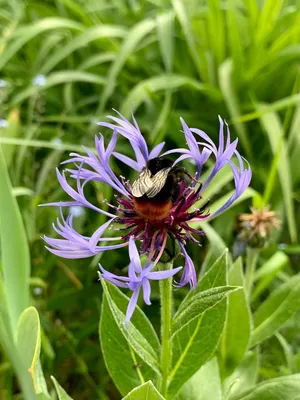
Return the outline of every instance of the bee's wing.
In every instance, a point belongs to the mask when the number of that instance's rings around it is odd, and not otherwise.
[[[148,198],[152,198],[158,194],[164,186],[166,182],[168,175],[171,169],[172,168],[164,168],[156,173],[151,179],[152,183],[151,187],[147,190],[146,194]]]
[[[133,182],[132,187],[132,195],[135,197],[142,197],[148,190],[152,188],[153,183],[151,177],[151,173],[149,169],[145,167],[141,171],[136,180]]]

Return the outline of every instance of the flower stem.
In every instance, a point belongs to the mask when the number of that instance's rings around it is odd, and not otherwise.
[[[170,368],[171,360],[171,348],[170,337],[172,318],[172,278],[168,278],[160,281],[161,310],[161,340],[162,344],[161,357],[161,362],[162,378],[160,392],[165,397],[167,392],[168,378]],[[169,264],[164,265],[164,269],[172,269],[172,263],[167,263]]]

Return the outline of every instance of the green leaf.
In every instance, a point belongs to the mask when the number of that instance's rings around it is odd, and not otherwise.
[[[38,21],[26,26],[18,28],[11,37],[12,43],[9,43],[1,55],[0,64],[0,71],[6,63],[29,41],[34,38],[38,35],[44,32],[51,30],[63,29],[82,30],[84,26],[71,20],[63,18],[54,17],[50,18],[39,19]]]
[[[260,343],[273,334],[300,308],[300,276],[297,275],[290,278],[287,282],[283,284],[268,297],[260,306],[253,316],[254,324],[254,330],[251,337],[251,344],[252,346]]]
[[[231,119],[238,119],[241,114],[240,109],[238,98],[233,83],[233,69],[232,60],[225,60],[219,69],[219,75],[220,87],[230,114]],[[245,148],[246,154],[251,156],[251,151],[252,151],[247,132],[245,125],[241,122],[236,122],[235,127],[237,131],[242,144]]]
[[[287,376],[277,378],[262,382],[254,387],[253,387],[243,394],[237,397],[233,397],[232,400],[295,400],[299,396],[300,386],[300,374],[293,375]]]
[[[293,198],[292,181],[288,151],[286,142],[284,139],[284,132],[278,115],[274,111],[260,116],[261,123],[267,133],[273,154],[278,157],[277,165],[279,180],[281,187],[289,230],[290,235],[293,242],[297,242],[297,236],[296,221],[294,209]],[[256,108],[260,111],[263,111],[266,105],[258,104]],[[274,182],[274,187],[277,186],[277,179]]]
[[[43,373],[41,368],[39,356],[40,356],[41,340],[41,333],[39,317],[37,310],[33,307],[28,307],[21,315],[18,322],[17,333],[17,347],[25,367],[29,372],[32,378],[34,389],[36,394],[44,394],[44,397],[50,398]]]
[[[224,389],[224,393],[228,394],[228,399],[231,400],[235,397],[239,395],[255,385],[257,381],[258,376],[259,358],[257,349],[254,351],[248,352],[240,364],[235,370],[232,375],[225,380],[223,385]]]
[[[226,249],[226,245],[222,238],[220,236],[212,226],[207,222],[202,222],[201,224],[201,228],[204,232],[210,243],[212,251],[216,257],[220,257],[220,256],[224,251]],[[191,227],[194,224],[190,224]]]
[[[227,376],[232,373],[236,366],[238,366],[243,358],[245,353],[247,350],[250,338],[251,323],[250,318],[250,311],[246,299],[245,291],[243,289],[231,294],[228,299],[226,323],[219,348],[222,368],[222,376]],[[235,286],[243,286],[244,282],[242,260],[238,259],[229,271],[228,280],[228,284]]]
[[[105,86],[102,94],[100,108],[101,113],[104,109],[107,101],[110,96],[113,92],[117,83],[118,74],[122,69],[125,63],[129,56],[133,53],[137,46],[142,40],[147,35],[155,28],[155,20],[151,19],[144,19],[137,23],[128,33],[124,41],[121,46],[118,54],[115,60],[109,70],[109,73],[107,77]]]
[[[13,193],[3,154],[0,147],[0,229],[1,249],[2,271],[4,279],[4,289],[7,306],[12,332],[15,332],[19,315],[28,306],[29,298],[30,255],[25,230],[19,208]]]
[[[99,25],[97,26],[93,26],[82,33],[70,41],[69,40],[65,46],[60,46],[56,52],[47,58],[45,63],[39,72],[42,74],[46,74],[53,69],[56,65],[67,57],[75,51],[83,47],[86,47],[89,43],[99,39],[104,38],[124,37],[126,33],[126,29],[122,27],[114,25]]]
[[[136,388],[133,389],[129,394],[122,399],[124,400],[164,400],[164,397],[160,394],[151,381],[149,381],[145,383]]]
[[[192,29],[192,25],[189,17],[185,8],[184,2],[181,0],[172,0],[172,5],[182,28],[184,34],[188,49],[194,63],[199,76],[202,81],[206,82],[208,81],[207,60],[206,62],[205,54],[203,50],[197,47],[194,35]]]
[[[59,400],[73,400],[59,384],[55,378],[53,377],[55,376],[51,376],[51,378],[54,384]]]
[[[160,344],[157,336],[149,320],[141,311],[139,314],[140,318],[136,319],[137,320],[132,319],[132,323],[130,323],[128,329],[125,325],[125,314],[129,300],[116,286],[102,280],[102,285],[109,304],[112,308],[111,309],[116,319],[117,324],[125,336],[129,341],[132,340],[133,347],[140,345],[135,341],[141,340],[145,350],[149,353],[149,358],[157,361],[160,350]],[[131,339],[133,335],[135,338]]]
[[[209,309],[213,307],[227,297],[229,294],[241,289],[241,287],[231,286],[222,286],[220,287],[215,287],[199,293],[193,296],[190,300],[186,302],[184,308],[181,309],[181,312],[178,312],[173,320],[172,331],[174,335],[187,324],[191,322],[196,318],[200,319],[200,315]]]
[[[0,137],[0,145],[1,143],[8,144],[12,144],[16,146],[23,146],[27,147],[28,146],[38,148],[54,149],[64,151],[77,151],[81,152],[83,147],[77,144],[67,143],[56,143],[55,141],[51,142],[44,140],[34,140],[18,138],[8,138]],[[94,152],[95,150],[93,149],[88,149]]]
[[[280,14],[283,3],[283,0],[267,0],[262,4],[262,8],[258,18],[255,34],[255,38],[258,43],[265,41],[273,28],[275,22]]]
[[[28,372],[19,353],[16,348],[15,343],[11,334],[10,329],[10,325],[8,316],[3,302],[2,304],[0,316],[0,343],[1,347],[6,354],[11,363],[18,378],[23,395],[25,400],[31,400],[35,399],[35,394],[31,378]]]
[[[178,396],[177,395],[178,400],[223,400],[222,392],[222,388],[217,360],[214,357],[213,359],[204,364],[184,385]]]
[[[135,340],[134,346],[140,349],[140,345],[139,338],[143,337],[142,342],[147,343],[145,348],[150,349],[150,357],[154,358],[159,353],[160,349],[158,338],[145,314],[137,307],[131,320],[131,323],[128,329],[124,326],[125,314],[129,300],[116,286],[103,282],[106,289],[104,295],[99,329],[101,346],[105,362],[109,373],[122,395],[124,395],[137,386],[141,385],[150,379],[155,382],[157,375],[133,349],[128,342],[127,337],[137,332],[137,337],[129,340]],[[119,311],[116,316],[114,313],[117,307]],[[119,321],[120,316],[122,321]]]
[[[2,135],[6,136],[10,138],[14,138],[18,136],[20,128],[19,108],[18,110],[17,108],[12,110],[8,116],[7,121],[8,121],[8,125],[6,128],[2,128],[0,132],[1,137]],[[14,146],[6,145],[2,146],[2,147],[5,158],[6,163],[9,168],[10,165],[15,151],[15,147]]]
[[[171,337],[173,358],[172,359],[172,368],[169,376],[168,399],[172,399],[187,380],[213,355],[219,341],[224,326],[226,314],[226,298],[217,303],[214,307],[210,308],[200,315],[200,318],[196,318],[179,330]],[[228,261],[227,250],[224,253],[204,276],[194,291],[196,295],[202,291],[219,286],[225,286],[227,283],[227,275]],[[179,308],[178,312],[175,317],[182,312],[186,304],[193,300],[193,296],[187,296],[183,306]]]
[[[194,296],[199,293],[210,289],[224,285],[227,281],[228,254],[228,250],[226,248],[222,254],[215,262],[206,273],[202,278],[198,284],[195,290],[189,292],[180,305],[177,312],[174,317],[175,319],[179,313],[184,310],[186,305],[190,300]]]
[[[258,111],[252,112],[236,118],[234,118],[232,122],[235,124],[239,122],[244,122],[251,121],[257,119],[258,119],[262,116],[271,112],[283,110],[283,109],[299,104],[300,100],[300,94],[294,94],[277,101],[270,104],[264,104],[264,107],[262,108]]]
[[[68,71],[63,71],[55,72],[49,75],[46,80],[45,85],[41,86],[30,86],[22,91],[18,94],[12,99],[12,103],[15,104],[19,103],[28,98],[39,93],[39,92],[51,87],[62,84],[73,82],[85,82],[100,85],[104,84],[107,81],[102,77],[98,76],[98,75],[82,71],[70,70],[66,70]]]
[[[170,384],[168,390],[168,398],[173,398],[178,391],[187,380],[213,355],[221,335],[225,321],[226,311],[226,298],[220,302],[220,303],[204,312],[198,319],[194,319],[171,337],[173,357],[172,362],[172,369],[169,376]]]
[[[174,14],[172,11],[167,13],[161,14],[156,17],[156,25],[161,54],[161,56],[164,62],[166,71],[171,73],[173,64],[174,42]]]
[[[133,88],[129,93],[125,100],[121,106],[121,113],[127,116],[131,114],[132,108],[132,104],[134,104],[136,110],[140,105],[142,103],[148,99],[152,93],[156,93],[158,91],[165,90],[178,89],[183,86],[187,86],[196,91],[204,92],[208,96],[215,98],[221,97],[219,91],[207,84],[200,83],[196,80],[186,76],[177,74],[162,74],[142,81]]]
[[[281,251],[277,251],[272,257],[263,264],[256,272],[254,276],[254,282],[257,282],[252,294],[252,301],[258,298],[259,295],[269,286],[272,281],[278,274],[289,262],[289,257],[285,253]]]
[[[227,23],[228,35],[231,57],[232,55],[234,69],[233,67],[235,79],[237,75],[239,78],[242,73],[243,69],[244,52],[243,47],[241,31],[238,25],[238,15],[236,2],[233,0],[229,0],[228,4],[227,17]]]

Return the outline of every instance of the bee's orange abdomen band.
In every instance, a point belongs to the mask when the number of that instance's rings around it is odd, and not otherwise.
[[[148,200],[141,200],[137,198],[134,198],[134,205],[137,213],[146,220],[152,221],[158,221],[163,219],[167,217],[170,211],[172,204],[173,203],[169,200],[161,203],[152,202]]]

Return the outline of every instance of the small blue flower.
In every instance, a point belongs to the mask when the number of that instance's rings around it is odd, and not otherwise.
[[[6,81],[2,79],[0,79],[0,88],[3,88],[7,86],[7,81]]]
[[[37,86],[44,86],[46,83],[46,76],[41,74],[36,75],[32,80],[32,83]]]
[[[7,120],[3,119],[0,119],[0,128],[4,128],[8,127],[9,124]]]

